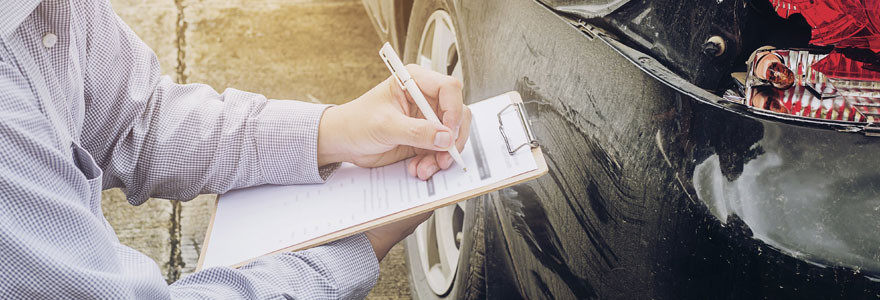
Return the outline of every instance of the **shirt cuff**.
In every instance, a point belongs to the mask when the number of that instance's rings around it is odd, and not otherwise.
[[[296,184],[322,183],[336,167],[332,166],[319,169],[317,162],[317,144],[319,124],[323,113],[330,105],[317,104],[286,100],[268,100],[257,117],[256,149],[258,154],[261,173],[261,184],[279,184],[283,185]]]
[[[326,270],[330,273],[329,277],[334,279],[341,299],[364,299],[376,283],[379,275],[379,263],[369,239],[363,233],[307,250],[314,257],[318,258],[317,261],[323,262]]]

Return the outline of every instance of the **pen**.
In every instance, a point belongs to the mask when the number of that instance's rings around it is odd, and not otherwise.
[[[381,57],[401,88],[407,91],[413,99],[420,110],[428,121],[441,122],[427,101],[415,82],[406,69],[404,65],[390,44],[386,42],[378,53]],[[453,143],[451,147],[447,149],[448,152],[457,163],[462,166],[462,168],[466,173],[467,169],[459,152]]]

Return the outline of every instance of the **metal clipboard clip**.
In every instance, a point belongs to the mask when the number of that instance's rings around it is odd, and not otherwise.
[[[523,102],[515,102],[517,103],[512,103],[504,107],[497,115],[499,123],[499,129],[507,147],[509,154],[512,155],[521,148],[528,145],[532,148],[538,147],[539,143],[533,133],[530,124]],[[516,110],[522,127],[528,140],[520,144],[518,144],[514,149],[504,129],[504,123],[501,116],[511,107]]]

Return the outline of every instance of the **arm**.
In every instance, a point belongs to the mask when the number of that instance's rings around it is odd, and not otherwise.
[[[220,95],[208,86],[199,84],[179,85],[159,75],[159,65],[154,54],[112,11],[105,1],[94,1],[96,7],[87,8],[94,17],[84,21],[87,31],[87,60],[84,64],[86,109],[82,137],[83,146],[94,155],[104,174],[104,187],[123,187],[130,202],[138,205],[152,196],[186,201],[201,193],[222,193],[230,189],[261,184],[292,184],[321,182],[317,161],[317,140],[319,120],[326,106],[293,101],[268,100],[262,95],[229,89]]]
[[[187,200],[201,193],[222,193],[230,189],[267,183],[276,184],[316,183],[323,181],[318,166],[345,161],[366,167],[380,166],[415,156],[409,167],[410,174],[425,179],[452,164],[452,158],[443,150],[454,144],[462,150],[469,134],[470,112],[462,103],[461,83],[453,78],[413,66],[407,67],[442,120],[442,125],[424,119],[410,97],[389,78],[354,101],[326,110],[327,106],[291,101],[267,100],[264,96],[230,89],[220,95],[208,86],[199,84],[179,85],[159,76],[159,67],[155,54],[105,5],[97,9],[89,28],[89,39],[98,40],[88,43],[85,93],[87,106],[82,142],[105,172],[104,187],[124,187],[131,203],[140,204],[151,196]]]
[[[378,279],[378,261],[367,238],[362,234],[304,251],[284,253],[261,259],[237,269],[225,267],[215,267],[206,269],[188,276],[172,284],[172,298],[199,298],[218,299],[229,298],[268,299],[287,295],[297,299],[364,299]]]
[[[304,251],[266,257],[240,269],[214,268],[204,270],[168,286],[155,263],[148,257],[120,244],[100,213],[100,172],[85,152],[77,152],[82,159],[74,160],[69,146],[55,144],[55,130],[39,109],[27,86],[15,85],[24,81],[16,70],[0,61],[0,181],[0,254],[0,298],[91,298],[126,299],[183,297],[188,298],[275,298],[286,295],[296,298],[363,298],[378,276],[378,263],[367,238],[361,235]]]
[[[454,143],[461,149],[466,142],[470,115],[462,104],[460,83],[450,77],[424,71],[411,71],[414,77],[422,77],[421,85],[444,124],[435,124],[421,118],[410,98],[388,80],[353,102],[322,116],[326,107],[290,101],[270,101],[259,95],[233,90],[220,94],[203,85],[178,85],[158,76],[158,63],[152,52],[102,2],[87,23],[88,44],[85,77],[86,114],[82,142],[105,172],[104,186],[123,186],[131,203],[140,204],[150,196],[178,199],[189,199],[202,192],[221,193],[233,188],[265,183],[286,184],[321,182],[317,164],[349,161],[364,166],[378,166],[416,155],[409,172],[425,179],[440,169],[448,168],[452,161],[443,150]],[[359,279],[371,284],[370,277],[350,271],[338,272],[333,258],[351,256],[346,250],[355,249],[355,269],[376,273],[375,268],[364,266],[385,254],[390,247],[408,234],[427,214],[402,225],[386,227],[359,238],[350,239],[343,246],[304,251],[307,255],[287,254],[262,260],[241,270],[219,268],[206,270],[180,282],[181,293],[226,290],[252,295],[258,291],[272,291],[271,286],[291,280],[312,280],[312,276],[302,277],[300,270],[314,270],[340,291],[339,295],[356,295],[363,282],[346,283],[347,279]],[[372,261],[359,255],[370,251]],[[353,239],[359,247],[348,245]]]

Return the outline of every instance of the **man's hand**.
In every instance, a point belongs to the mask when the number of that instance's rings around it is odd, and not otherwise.
[[[430,212],[412,217],[369,230],[365,234],[369,240],[377,257],[377,260],[381,261],[385,257],[392,247],[412,233],[417,226],[429,218],[433,212]]]
[[[410,96],[395,83],[395,79],[390,77],[360,97],[348,103],[330,108],[325,111],[320,124],[318,140],[318,162],[321,166],[337,162],[350,162],[362,167],[375,167],[389,164],[415,156],[408,166],[409,173],[424,180],[429,178],[439,170],[449,168],[453,162],[452,157],[444,150],[454,143],[460,151],[465,145],[469,132],[471,117],[469,109],[463,105],[461,83],[455,78],[430,71],[416,65],[408,65],[407,69],[443,124],[426,120]]]
[[[318,162],[321,166],[337,162],[350,162],[363,167],[375,167],[389,164],[415,156],[408,166],[409,173],[422,179],[428,179],[439,170],[449,168],[454,161],[445,149],[454,144],[460,150],[464,147],[469,134],[471,115],[469,109],[463,105],[461,83],[455,78],[430,71],[415,65],[408,65],[407,69],[443,124],[426,120],[411,97],[395,83],[396,78],[390,77],[354,101],[326,109],[319,125],[318,148]],[[382,260],[392,247],[413,232],[415,228],[431,216],[430,212],[370,230],[365,233],[372,245],[378,260]]]

